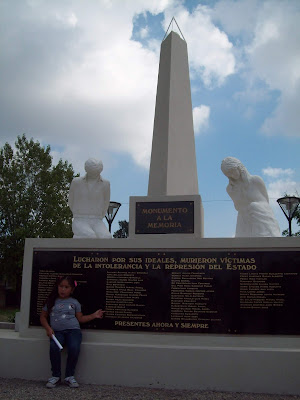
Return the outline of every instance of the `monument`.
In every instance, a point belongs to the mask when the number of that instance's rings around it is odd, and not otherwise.
[[[300,337],[300,323],[296,317],[299,313],[300,255],[298,238],[261,237],[203,238],[203,212],[198,192],[187,62],[186,42],[172,31],[162,43],[155,117],[148,195],[130,198],[130,236],[126,239],[81,238],[75,239],[26,239],[23,270],[21,311],[18,317],[17,332],[0,334],[0,376],[39,380],[48,379],[48,343],[43,329],[39,323],[39,314],[44,300],[57,277],[67,273],[77,280],[76,294],[85,314],[91,312],[97,307],[106,311],[104,320],[90,321],[82,330],[83,338],[76,376],[79,382],[115,385],[269,393],[300,394],[300,382],[298,376]],[[177,116],[182,112],[182,120]]]
[[[187,44],[178,34],[172,31],[162,43],[161,48],[156,101],[151,158],[148,187],[148,195],[144,197],[130,197],[130,212],[129,237],[169,234],[175,234],[188,237],[203,237],[203,210],[201,198],[199,194],[193,123],[192,107],[187,49]]]
[[[227,157],[222,162],[221,166],[222,172],[229,178],[229,183],[226,189],[228,194],[232,198],[235,207],[238,212],[235,237],[281,237],[279,226],[269,203],[269,199],[266,187],[261,177],[251,175],[243,164],[237,159],[233,157]]]

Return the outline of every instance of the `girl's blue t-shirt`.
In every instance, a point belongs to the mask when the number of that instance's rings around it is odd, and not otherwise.
[[[55,303],[51,311],[49,312],[46,304],[43,308],[44,311],[48,311],[50,315],[50,325],[54,331],[59,331],[69,329],[80,329],[79,323],[75,315],[77,312],[81,312],[81,306],[79,302],[75,299],[71,297],[65,299],[59,299],[61,298],[56,299]]]

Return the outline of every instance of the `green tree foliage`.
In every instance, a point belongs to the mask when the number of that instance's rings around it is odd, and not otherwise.
[[[60,160],[57,165],[52,166],[52,158],[50,154],[50,146],[44,148],[32,139],[28,140],[24,134],[23,136],[18,136],[14,150],[7,142],[0,150],[0,277],[16,282],[20,282],[25,238],[36,238],[72,237],[71,223],[72,214],[67,204],[67,197],[70,184],[74,176],[73,166],[66,161]]]
[[[116,238],[127,238],[129,234],[129,223],[125,220],[121,221],[118,221],[119,227],[120,229],[115,232],[114,231],[113,237]]]

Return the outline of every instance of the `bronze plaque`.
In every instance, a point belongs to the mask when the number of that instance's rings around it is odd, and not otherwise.
[[[209,333],[220,334],[245,334],[300,335],[300,329],[300,284],[300,251],[240,251],[236,252],[214,251],[180,251],[172,250],[163,252],[153,251],[74,251],[36,250],[33,257],[30,325],[39,325],[39,312],[57,277],[66,274],[74,276],[78,283],[74,295],[82,305],[83,314],[90,314],[100,307],[106,310],[105,319],[95,320],[82,326],[86,328],[95,329],[171,332]]]
[[[183,233],[194,234],[194,201],[173,201],[171,202],[136,202],[136,213],[135,234],[162,234]]]

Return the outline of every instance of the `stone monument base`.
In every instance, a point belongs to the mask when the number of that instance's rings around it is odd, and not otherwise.
[[[247,392],[300,395],[299,369],[300,361],[300,335],[252,335],[208,334],[127,331],[83,329],[83,343],[76,376],[81,383],[144,387],[211,390],[220,391]],[[29,325],[33,252],[39,249],[45,250],[54,249],[60,251],[75,250],[133,250],[146,251],[150,249],[175,249],[212,251],[225,250],[229,252],[270,250],[271,251],[299,251],[299,238],[272,238],[177,240],[166,237],[165,240],[154,240],[149,241],[134,239],[97,240],[67,239],[26,239],[23,276],[21,312],[18,319],[18,332],[4,329],[0,330],[0,376],[7,378],[19,378],[31,380],[47,380],[51,374],[48,352],[48,339],[43,328]]]

